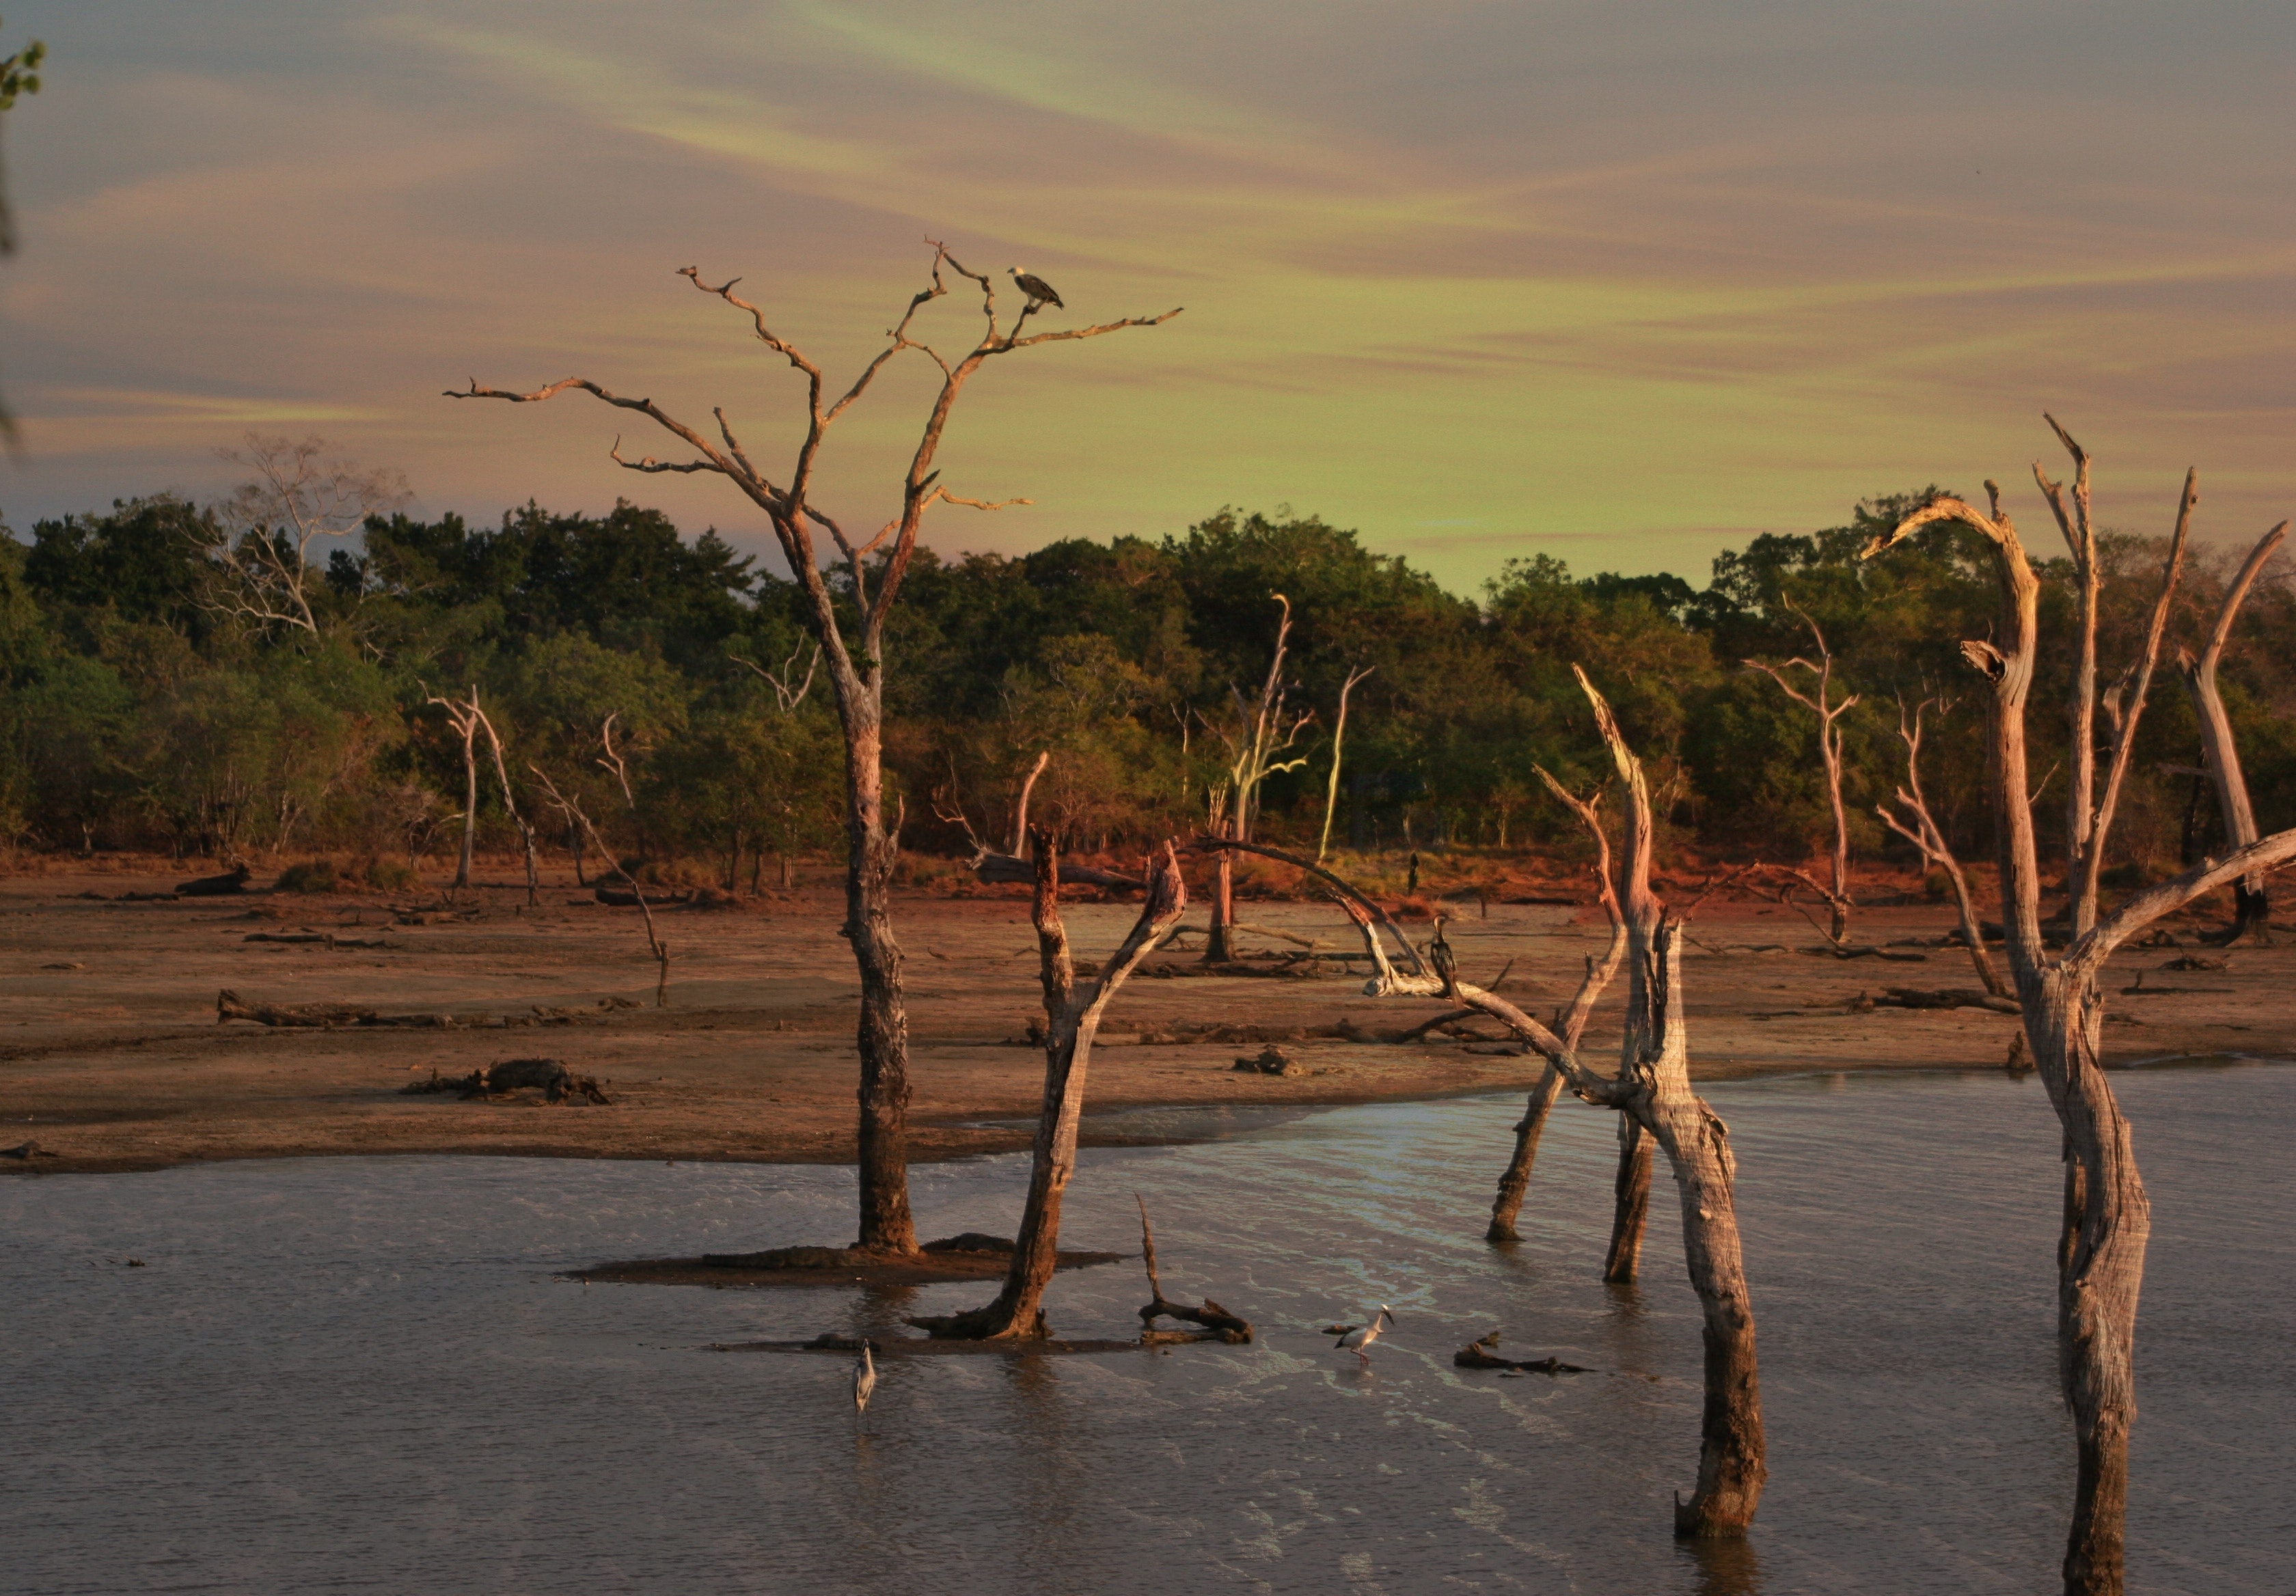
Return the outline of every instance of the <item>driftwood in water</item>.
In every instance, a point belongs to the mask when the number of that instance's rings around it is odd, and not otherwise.
[[[243,891],[250,874],[250,867],[242,863],[226,873],[198,879],[179,884],[175,889],[175,895],[185,896],[204,896],[234,895]]]
[[[570,1100],[609,1107],[613,1101],[596,1077],[574,1074],[559,1060],[542,1058],[502,1060],[463,1076],[444,1077],[434,1068],[429,1080],[401,1087],[400,1094],[414,1095],[454,1093],[463,1101],[503,1096],[521,1090],[540,1090],[553,1104]]]
[[[1587,1371],[1584,1367],[1564,1363],[1554,1355],[1543,1360],[1513,1360],[1496,1355],[1495,1351],[1500,1341],[1499,1332],[1494,1331],[1455,1353],[1454,1366],[1479,1370],[1493,1370],[1544,1373],[1551,1376]]]
[[[1152,1232],[1144,1199],[1136,1194],[1142,1218],[1144,1263],[1152,1291],[1152,1301],[1138,1310],[1143,1324],[1141,1345],[1148,1346],[1217,1340],[1230,1344],[1250,1344],[1255,1333],[1251,1325],[1208,1297],[1201,1305],[1192,1305],[1168,1300],[1162,1290],[1157,1265]],[[1160,1317],[1202,1326],[1202,1332],[1158,1330],[1153,1322]]]

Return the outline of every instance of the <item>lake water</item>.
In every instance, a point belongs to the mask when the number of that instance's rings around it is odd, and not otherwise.
[[[879,1293],[578,1286],[551,1272],[598,1260],[849,1239],[852,1174],[840,1168],[463,1158],[331,1158],[0,1182],[0,1592],[2027,1592],[2053,1588],[2071,1484],[2070,1430],[2054,1394],[2052,1234],[2059,1199],[2058,1134],[2038,1084],[1998,1075],[1874,1075],[1771,1079],[1710,1088],[1733,1132],[1759,1339],[1772,1474],[1751,1543],[1705,1563],[1670,1539],[1669,1496],[1695,1477],[1698,1328],[1663,1174],[1638,1290],[1611,1291],[1594,1278],[1609,1223],[1610,1117],[1566,1102],[1548,1133],[1519,1249],[1500,1254],[1478,1240],[1518,1097],[1357,1108],[1237,1124],[1225,1141],[1085,1152],[1062,1238],[1075,1247],[1136,1248],[1136,1190],[1151,1203],[1167,1288],[1220,1300],[1262,1327],[1261,1344],[1062,1358],[890,1360],[865,1422],[851,1413],[843,1358],[708,1351],[710,1343],[869,1330],[986,1299],[981,1284]],[[2132,1591],[2221,1595],[2294,1589],[2296,1197],[2279,1161],[2296,1128],[2296,1069],[2229,1064],[2120,1074],[2156,1211],[2143,1320],[2130,1526]],[[1012,1228],[1026,1160],[1004,1158],[917,1168],[914,1192],[925,1232]],[[1061,1275],[1047,1300],[1056,1334],[1128,1337],[1145,1288],[1130,1262]],[[1597,1371],[1558,1379],[1456,1371],[1453,1351],[1495,1327],[1513,1356],[1557,1355]],[[1401,1318],[1365,1372],[1316,1331],[1385,1301]]]

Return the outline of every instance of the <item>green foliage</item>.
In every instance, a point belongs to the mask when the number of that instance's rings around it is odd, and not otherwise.
[[[1831,828],[1812,716],[1743,663],[1811,654],[1814,620],[1836,652],[1839,689],[1862,697],[1842,724],[1858,851],[1914,861],[1871,817],[1903,778],[1896,707],[1962,694],[1957,709],[1925,708],[1923,774],[1936,815],[1965,859],[1990,847],[1978,702],[1956,645],[1988,630],[1997,598],[1987,555],[1964,532],[1936,527],[1868,564],[1857,553],[1928,491],[1867,500],[1837,528],[1762,537],[1718,558],[1702,590],[1675,576],[1578,575],[1548,554],[1510,560],[1472,602],[1318,518],[1223,512],[1169,537],[1059,542],[1022,556],[918,554],[888,630],[886,762],[911,850],[962,854],[971,831],[1002,848],[1025,773],[1049,751],[1029,811],[1070,849],[1130,855],[1201,823],[1225,725],[1267,675],[1283,593],[1296,618],[1286,671],[1306,765],[1267,783],[1259,825],[1271,840],[1311,840],[1320,829],[1340,683],[1370,667],[1352,695],[1333,841],[1339,847],[1580,847],[1538,771],[1588,791],[1610,775],[1571,667],[1587,669],[1644,757],[1669,828],[1715,847],[1785,860],[1822,847]],[[843,849],[844,751],[824,667],[794,708],[758,673],[799,687],[810,653],[794,585],[756,570],[711,533],[686,541],[660,513],[623,503],[603,518],[553,514],[530,503],[483,530],[454,518],[375,520],[326,569],[321,634],[259,630],[209,607],[217,535],[202,512],[165,495],[37,524],[28,544],[0,537],[0,831],[53,848],[155,844],[185,853],[358,858],[357,879],[402,890],[424,852],[453,844],[463,801],[463,746],[426,699],[477,691],[501,735],[515,803],[554,847],[574,836],[533,773],[538,769],[655,877],[745,885],[768,860]],[[2224,667],[2224,688],[2266,825],[2296,823],[2296,674],[2266,642],[2296,623],[2296,600],[2270,584],[2252,597]],[[2151,870],[2215,825],[2165,767],[2197,763],[2197,727],[2171,670],[2159,676],[2123,811],[2126,855]],[[2162,552],[2157,540],[2109,536],[2103,652],[2112,671],[2140,638]],[[2221,591],[2222,561],[2198,558],[2176,637],[2194,639]],[[516,843],[482,739],[478,825],[488,847]],[[2062,565],[2044,568],[2044,628],[2064,638],[2070,595]],[[2062,758],[2061,718],[2034,715],[2036,772]],[[2035,702],[2062,701],[2070,648],[2045,654]],[[632,790],[602,763],[601,727],[611,718]],[[2036,807],[2046,828],[2062,824],[2062,778]]]

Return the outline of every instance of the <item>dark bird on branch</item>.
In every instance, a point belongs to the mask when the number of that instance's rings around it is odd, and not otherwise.
[[[1433,938],[1428,948],[1430,961],[1435,974],[1443,981],[1445,996],[1456,1003],[1459,998],[1456,972],[1456,961],[1453,950],[1442,935],[1442,922],[1439,918]]]
[[[1034,303],[1049,303],[1057,307],[1065,308],[1064,303],[1055,291],[1041,278],[1015,266],[1007,269],[1018,287]]]

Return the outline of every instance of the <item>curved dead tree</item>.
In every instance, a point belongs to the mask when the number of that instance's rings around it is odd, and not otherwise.
[[[2285,536],[2289,523],[2284,520],[2265,535],[2245,560],[2226,593],[2200,657],[2180,649],[2177,663],[2200,723],[2205,767],[2218,794],[2226,844],[2235,848],[2257,841],[2258,832],[2249,791],[2228,718],[2217,686],[2217,669],[2239,610],[2262,569]],[[2261,873],[2234,882],[2235,916],[2222,941],[2227,945],[2248,936],[2259,945],[2270,945],[2269,904]]]
[[[908,1322],[938,1338],[996,1339],[1043,1338],[1046,1334],[1041,1298],[1055,1271],[1062,1201],[1075,1170],[1078,1127],[1092,1049],[1103,1014],[1129,976],[1185,913],[1187,894],[1172,845],[1149,864],[1147,896],[1133,929],[1097,976],[1079,987],[1058,904],[1060,880],[1056,849],[1050,833],[1040,827],[1030,834],[1037,872],[1031,913],[1037,934],[1046,1027],[1045,1089],[1033,1150],[1030,1183],[1007,1277],[996,1298],[981,1308],[947,1316],[913,1318]]]
[[[1366,912],[1369,900],[1341,882],[1342,902],[1356,921],[1377,974],[1365,987],[1367,996],[1446,997],[1489,1016],[1545,1058],[1575,1095],[1631,1118],[1670,1164],[1680,1196],[1687,1273],[1702,1305],[1705,1392],[1699,1480],[1689,1501],[1676,1500],[1675,1529],[1684,1538],[1734,1538],[1747,1533],[1767,1477],[1754,1322],[1734,1208],[1734,1164],[1725,1125],[1690,1088],[1686,1035],[1680,997],[1682,926],[1650,888],[1655,830],[1650,795],[1641,764],[1628,748],[1606,702],[1581,671],[1577,673],[1628,795],[1624,844],[1612,884],[1625,919],[1629,993],[1619,1075],[1604,1076],[1581,1063],[1575,1044],[1500,997],[1466,983],[1395,970],[1378,932],[1386,916]],[[1220,839],[1203,839],[1200,847],[1234,847]]]
[[[2073,937],[2060,957],[2049,957],[2041,929],[2041,878],[2026,744],[2026,710],[2040,643],[2037,622],[2040,582],[1990,480],[1988,511],[1945,495],[1921,508],[1864,552],[1868,559],[1933,522],[1961,522],[1991,544],[2005,602],[1991,640],[1964,642],[1963,655],[1991,687],[1990,735],[2007,949],[2028,1048],[2063,1129],[2064,1206],[2060,1248],[2059,1333],[2061,1389],[2073,1420],[2078,1454],[2076,1496],[2062,1570],[2064,1591],[2082,1596],[2116,1596],[2121,1592],[2129,1432],[2135,1420],[2134,1330],[2149,1232],[2149,1203],[2135,1161],[2132,1136],[2102,1066],[2104,966],[2116,948],[2149,924],[2226,883],[2258,875],[2296,857],[2296,829],[2234,848],[2134,897],[2100,921],[2095,904],[2098,871],[2180,569],[2198,481],[2188,472],[2145,650],[2105,702],[2112,738],[2101,793],[2095,767],[2096,579],[2089,504],[2090,457],[2050,418],[2077,471],[2070,495],[2036,462],[2034,472],[2074,551],[2082,595],[2070,760],[2076,803],[2067,851]]]
[[[845,935],[856,958],[862,994],[857,1040],[860,1063],[858,1141],[860,1248],[905,1256],[918,1252],[906,1183],[907,1031],[899,947],[890,920],[890,878],[898,855],[898,821],[889,823],[882,770],[886,623],[914,552],[922,517],[937,501],[989,510],[1028,500],[989,502],[963,497],[944,486],[934,462],[949,417],[966,384],[988,362],[1038,346],[1160,324],[1181,312],[1028,334],[1025,323],[1048,302],[1030,299],[1006,326],[1000,315],[993,278],[964,269],[944,245],[934,242],[930,284],[915,293],[882,348],[841,395],[832,397],[821,367],[769,326],[761,308],[733,292],[738,278],[712,288],[692,266],[678,274],[748,317],[757,340],[804,377],[808,394],[804,424],[785,478],[778,479],[759,467],[738,440],[723,407],[714,410],[715,440],[646,398],[625,397],[586,378],[570,377],[527,393],[471,385],[447,396],[534,404],[577,389],[609,405],[644,416],[693,451],[686,460],[626,459],[614,446],[610,458],[635,471],[720,474],[767,515],[791,571],[804,591],[803,618],[823,654],[846,746],[849,848]],[[913,349],[932,363],[943,378],[900,485],[898,512],[873,535],[850,534],[812,502],[816,471],[829,433],[897,356]],[[919,310],[948,293],[945,271],[979,286],[982,331],[970,350],[947,356],[911,333]],[[847,569],[843,593],[833,593],[822,570],[816,530],[827,533]],[[853,613],[850,633],[838,617],[840,601]]]

